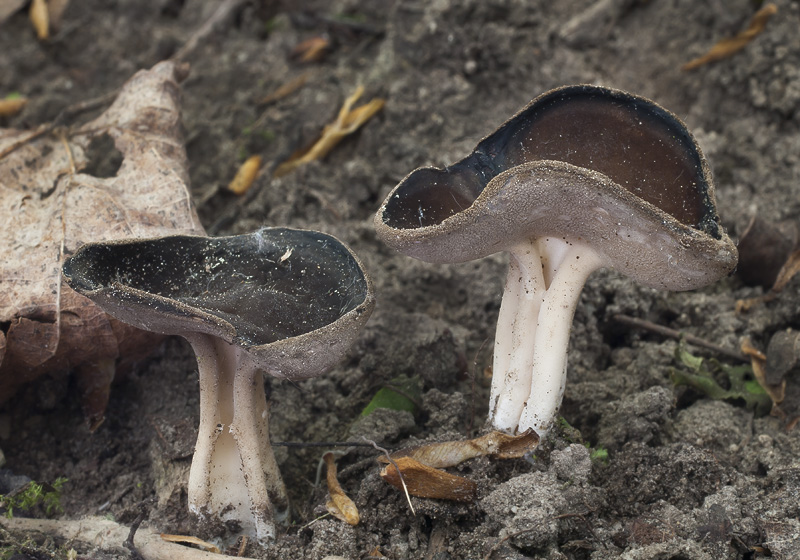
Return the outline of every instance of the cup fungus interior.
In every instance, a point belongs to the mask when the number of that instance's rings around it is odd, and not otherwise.
[[[79,291],[85,292],[105,289],[130,288],[212,314],[230,323],[237,331],[237,343],[243,346],[261,345],[306,333],[328,325],[363,302],[368,292],[367,282],[356,260],[342,245],[327,235],[315,232],[277,228],[270,228],[246,235],[216,238],[177,236],[115,244],[89,245],[77,252],[65,265],[65,274]]]
[[[573,86],[555,90],[538,98],[482,141],[468,157],[445,169],[423,168],[410,174],[387,202],[382,218],[388,226],[400,229],[411,229],[436,225],[469,207],[494,177],[507,170],[529,161],[556,160],[603,173],[620,186],[671,215],[684,224],[692,227],[713,229],[709,233],[717,237],[716,222],[707,218],[711,204],[707,199],[708,186],[699,153],[684,126],[673,115],[649,101],[618,91],[590,86]]]

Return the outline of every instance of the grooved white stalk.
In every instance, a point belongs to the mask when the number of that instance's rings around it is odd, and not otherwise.
[[[509,270],[497,327],[490,408],[490,421],[495,428],[507,431],[524,431],[532,427],[540,436],[546,434],[560,405],[565,384],[567,351],[573,316],[584,284],[591,273],[603,264],[592,250],[582,245],[550,238],[515,247],[510,252]]]
[[[248,353],[238,346],[229,344],[211,335],[194,333],[184,335],[191,344],[197,356],[200,380],[200,422],[198,437],[189,477],[188,496],[190,510],[201,518],[215,516],[225,521],[231,520],[239,522],[243,533],[262,541],[272,540],[275,535],[272,499],[281,509],[288,506],[287,496],[269,440],[268,410],[260,371]]]

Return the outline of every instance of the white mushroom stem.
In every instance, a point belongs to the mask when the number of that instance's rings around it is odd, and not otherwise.
[[[286,493],[269,441],[268,412],[261,373],[247,352],[242,348],[210,335],[200,333],[184,334],[197,355],[200,381],[200,425],[188,482],[188,499],[190,511],[203,520],[209,516],[226,521],[236,521],[241,525],[242,533],[263,542],[275,539],[273,503],[284,511],[288,504]]]
[[[490,407],[490,421],[495,428],[509,432],[533,429],[542,437],[547,432],[561,403],[566,377],[566,359],[572,320],[584,284],[591,273],[603,264],[595,252],[584,245],[550,238],[515,247],[510,250],[510,265],[497,326]]]

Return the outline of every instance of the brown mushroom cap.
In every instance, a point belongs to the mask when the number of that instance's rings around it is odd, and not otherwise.
[[[359,260],[347,247],[331,236],[317,232],[284,228],[266,228],[251,234],[226,237],[172,236],[154,239],[122,240],[84,245],[63,266],[64,277],[71,287],[94,301],[110,314],[134,326],[164,334],[206,333],[246,349],[266,371],[274,375],[296,379],[316,375],[332,366],[352,343],[374,307],[372,287]]]
[[[695,140],[677,117],[649,100],[620,91],[596,86],[568,86],[542,94],[478,145],[471,155],[446,169],[420,168],[408,175],[388,196],[375,218],[377,234],[384,242],[403,253],[431,262],[461,262],[476,259],[533,239],[552,237],[591,246],[607,264],[647,286],[674,290],[691,289],[708,284],[734,269],[737,250],[719,225],[710,170]]]

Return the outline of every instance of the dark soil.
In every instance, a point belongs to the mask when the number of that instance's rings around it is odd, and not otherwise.
[[[376,239],[371,218],[384,197],[410,170],[423,165],[445,166],[467,155],[478,141],[539,93],[564,84],[595,82],[649,97],[679,115],[697,137],[714,170],[721,222],[736,239],[755,213],[771,222],[800,219],[800,3],[782,0],[764,32],[735,56],[688,72],[679,68],[720,40],[746,28],[759,1],[614,0],[545,2],[514,0],[386,0],[245,4],[187,58],[193,69],[183,85],[184,121],[193,192],[203,222],[212,234],[245,233],[269,224],[316,229],[338,236],[360,256],[375,282],[378,304],[370,322],[346,360],[330,374],[297,384],[267,380],[274,441],[316,442],[367,437],[389,447],[477,435],[485,429],[491,349],[505,268],[504,255],[460,265],[430,265],[396,254]],[[455,470],[478,482],[478,500],[469,504],[413,498],[414,516],[402,494],[379,479],[374,448],[350,448],[339,460],[340,480],[360,510],[362,522],[355,528],[329,517],[313,522],[324,512],[325,490],[314,483],[322,449],[278,448],[278,460],[295,506],[294,521],[269,550],[248,546],[247,555],[262,558],[365,558],[376,548],[389,559],[545,558],[549,559],[800,559],[800,432],[774,416],[758,417],[737,402],[711,400],[669,380],[677,342],[615,323],[614,314],[634,315],[736,349],[745,334],[764,350],[775,331],[800,327],[800,276],[777,299],[737,315],[735,301],[762,293],[734,276],[698,292],[668,293],[642,288],[611,270],[591,275],[574,319],[563,417],[569,424],[553,431],[531,461],[476,459]],[[114,388],[105,424],[89,434],[70,377],[46,378],[20,392],[0,414],[0,443],[10,472],[44,482],[67,476],[63,499],[66,518],[105,514],[128,525],[143,512],[149,524],[169,533],[190,533],[185,487],[198,416],[197,368],[188,344],[172,338]],[[32,99],[23,113],[0,126],[23,128],[51,120],[66,106],[112,92],[134,73],[172,55],[213,12],[218,2],[157,0],[72,1],[58,34],[45,44],[37,41],[22,11],[0,29],[0,96],[15,90]],[[386,108],[326,157],[279,179],[260,178],[246,204],[223,190],[245,155],[258,154],[272,167],[314,138],[359,84],[366,86],[364,98],[386,97]],[[360,412],[380,387],[401,374],[419,377],[424,385],[419,415],[385,409],[361,419]],[[332,46],[321,61],[304,64],[289,56],[297,43],[315,36],[328,37]],[[307,85],[267,107],[256,101],[305,72]],[[64,548],[28,547],[28,557],[67,557]],[[14,537],[0,530],[0,555],[11,549]],[[586,445],[608,450],[608,460],[592,460]]]

